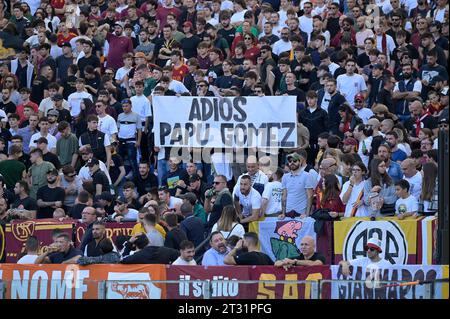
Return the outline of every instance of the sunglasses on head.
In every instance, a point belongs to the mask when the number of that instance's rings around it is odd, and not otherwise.
[[[287,159],[288,163],[296,162],[300,161],[297,159],[289,158]]]

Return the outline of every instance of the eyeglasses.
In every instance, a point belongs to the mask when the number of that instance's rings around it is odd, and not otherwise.
[[[366,250],[369,251],[377,251],[377,249],[370,247]]]
[[[252,38],[250,37],[246,37],[243,39],[248,40],[252,40]]]
[[[109,75],[107,74],[111,75],[114,75],[114,73],[112,72],[105,72],[105,74]]]
[[[262,53],[260,54],[264,54],[268,52],[269,51],[263,50],[259,51]]]
[[[217,181],[212,182],[215,184],[213,185],[217,185],[222,183],[224,182]]]

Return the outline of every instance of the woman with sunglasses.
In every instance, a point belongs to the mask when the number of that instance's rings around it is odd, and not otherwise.
[[[244,42],[246,49],[244,54],[244,58],[246,59],[250,59],[256,66],[257,63],[257,57],[258,57],[260,53],[260,49],[257,44],[257,40],[255,36],[251,33],[250,32],[246,32],[243,36]]]
[[[341,200],[346,206],[344,217],[364,217],[368,216],[368,206],[364,202],[364,194],[365,176],[367,169],[363,163],[359,161],[352,166],[350,179],[343,186],[340,195]]]

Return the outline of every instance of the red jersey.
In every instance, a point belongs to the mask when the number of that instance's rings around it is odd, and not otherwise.
[[[24,115],[24,109],[25,105],[27,105],[31,106],[36,114],[38,113],[38,105],[35,103],[31,101],[26,104],[23,104],[17,105],[16,109],[16,113],[19,115],[20,119],[19,118],[19,123],[22,124],[26,119]]]
[[[172,77],[172,79],[182,82],[185,76],[189,73],[189,69],[187,65],[183,64],[181,66],[177,68],[178,67],[173,66]]]
[[[58,33],[57,36],[57,42],[58,46],[62,46],[62,44],[66,42],[70,42],[70,40],[78,36],[77,35],[77,34],[70,32],[66,38],[62,33]]]

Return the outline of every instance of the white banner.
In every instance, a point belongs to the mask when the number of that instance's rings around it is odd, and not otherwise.
[[[316,234],[314,230],[314,219],[310,217],[304,218],[303,219],[297,218],[295,219],[287,218],[280,220],[276,217],[270,217],[258,223],[259,225],[259,229],[258,233],[260,241],[260,247],[262,252],[267,254],[273,261],[280,260],[286,258],[291,258],[300,255],[300,243],[303,237],[309,235],[316,241]]]
[[[155,145],[159,147],[197,147],[220,148],[247,148],[251,147],[292,148],[297,147],[296,96],[244,97],[217,97],[153,96]]]
[[[434,283],[430,285],[412,285],[392,286],[398,282],[408,282],[441,279],[443,278],[443,265],[432,265],[428,266],[422,265],[394,265],[385,269],[379,269],[375,272],[358,267],[350,267],[350,276],[344,276],[341,271],[341,267],[337,265],[331,265],[332,280],[359,280],[364,282],[333,282],[331,285],[331,299],[423,299],[427,298],[436,299],[442,299],[443,283]]]

